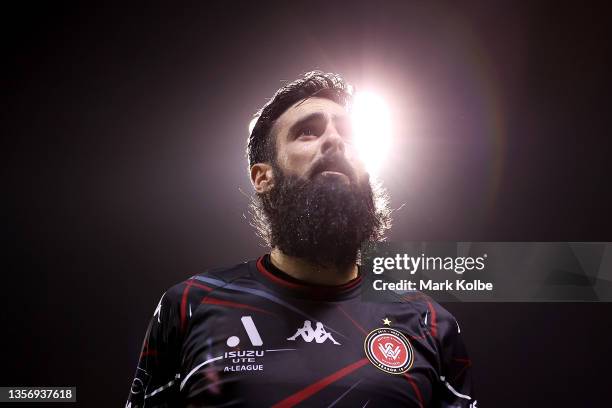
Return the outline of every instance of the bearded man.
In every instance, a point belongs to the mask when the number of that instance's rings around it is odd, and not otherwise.
[[[450,313],[428,298],[418,293],[393,303],[373,303],[361,301],[360,247],[366,242],[382,240],[385,230],[391,226],[387,197],[381,185],[372,182],[353,144],[349,113],[353,90],[339,75],[313,71],[279,89],[252,120],[247,149],[250,176],[255,192],[252,204],[255,228],[272,250],[256,260],[200,273],[168,289],[160,300],[149,325],[126,407],[301,406],[392,407],[477,407],[471,392],[470,361],[459,335],[459,326]]]

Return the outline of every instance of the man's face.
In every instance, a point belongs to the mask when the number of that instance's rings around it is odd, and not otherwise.
[[[276,137],[277,166],[288,176],[295,176],[309,180],[319,177],[324,177],[349,184],[360,184],[369,178],[363,162],[359,157],[353,143],[350,117],[344,107],[329,99],[318,97],[313,97],[295,103],[280,116],[275,123],[270,133]]]
[[[303,100],[293,105],[278,118],[271,133],[276,139],[277,156],[275,162],[268,164],[258,164],[252,167],[252,179],[257,192],[257,198],[254,202],[255,225],[272,247],[277,247],[286,254],[326,265],[346,266],[355,262],[359,248],[366,240],[380,238],[390,222],[389,213],[382,187],[374,189],[370,184],[368,175],[352,144],[349,118],[345,108],[330,100],[316,97]]]

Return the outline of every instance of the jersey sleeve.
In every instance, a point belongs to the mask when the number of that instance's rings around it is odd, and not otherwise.
[[[179,399],[180,368],[181,331],[180,300],[181,288],[177,285],[163,294],[156,307],[147,328],[134,378],[125,408],[140,408],[145,406],[149,408],[157,407],[161,408],[180,406]]]
[[[450,313],[440,306],[436,304],[436,309],[438,309],[437,330],[437,336],[439,341],[440,353],[440,373],[439,382],[437,385],[437,396],[438,404],[434,406],[442,408],[477,408],[477,401],[473,393],[472,374],[471,368],[472,364],[461,336],[461,329],[456,319]]]

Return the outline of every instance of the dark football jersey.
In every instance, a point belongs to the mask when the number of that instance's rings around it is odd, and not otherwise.
[[[310,285],[292,278],[274,267],[267,256],[247,262],[229,268],[217,269],[195,275],[165,292],[158,303],[148,327],[126,407],[290,407],[294,406],[331,407],[477,407],[471,388],[470,361],[460,336],[459,325],[451,314],[429,298],[418,292],[403,295],[401,301],[384,303],[364,302],[361,298],[362,276],[337,287]]]

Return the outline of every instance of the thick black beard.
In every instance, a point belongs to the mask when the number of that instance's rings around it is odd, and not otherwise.
[[[340,177],[319,174],[310,179],[285,174],[278,167],[274,165],[275,185],[269,192],[257,195],[254,205],[256,225],[260,233],[271,247],[277,247],[285,254],[303,259],[324,266],[347,267],[356,263],[361,245],[368,240],[381,240],[385,230],[390,227],[390,212],[387,206],[386,196],[381,186],[374,191],[368,179],[361,184],[347,183]]]

